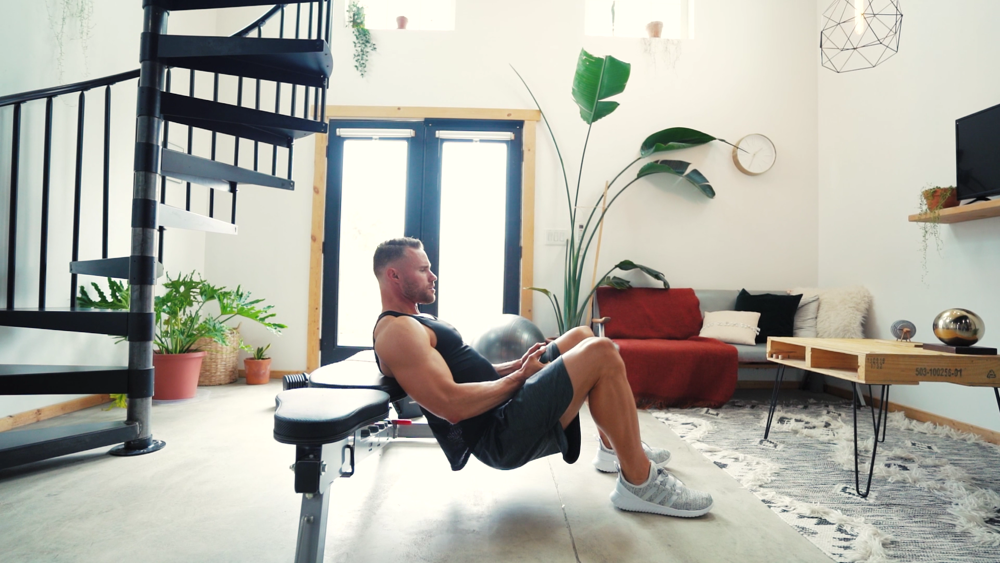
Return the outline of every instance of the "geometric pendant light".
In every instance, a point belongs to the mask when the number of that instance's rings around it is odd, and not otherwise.
[[[898,52],[903,14],[900,10],[900,0],[834,0],[824,13],[824,22],[820,38],[821,60],[823,66],[838,73],[873,68]]]

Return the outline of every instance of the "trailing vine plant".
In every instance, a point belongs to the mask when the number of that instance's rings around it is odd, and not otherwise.
[[[369,54],[377,50],[375,44],[372,40],[371,34],[365,25],[365,14],[364,7],[360,5],[357,0],[352,0],[348,6],[348,25],[352,28],[354,39],[353,38],[354,50],[354,66],[363,78],[367,71],[367,65],[369,58]]]
[[[921,281],[925,283],[928,272],[927,256],[932,240],[939,256],[943,251],[943,244],[940,234],[940,213],[945,201],[956,188],[952,187],[928,186],[919,193],[919,213],[926,216],[926,221],[918,223],[921,230],[921,262],[922,272]],[[936,205],[932,206],[928,203],[928,195],[935,192],[940,192],[936,200]]]
[[[79,42],[80,50],[83,56],[83,63],[86,68],[87,53],[93,25],[92,21],[93,13],[93,0],[46,0],[46,6],[50,27],[55,40],[55,52],[58,81],[62,84],[66,63],[66,56],[71,42],[75,40]]]

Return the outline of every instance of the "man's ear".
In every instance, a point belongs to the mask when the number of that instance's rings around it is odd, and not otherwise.
[[[386,278],[390,280],[400,279],[399,278],[398,271],[394,268],[389,266],[386,270]]]

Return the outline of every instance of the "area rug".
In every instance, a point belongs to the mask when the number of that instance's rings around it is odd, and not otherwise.
[[[889,413],[886,441],[878,445],[877,460],[870,495],[863,499],[855,492],[852,412],[850,401],[807,401],[783,402],[776,411],[768,440],[763,440],[768,404],[733,400],[720,409],[668,409],[649,412],[752,492],[786,522],[836,561],[897,562],[953,562],[998,563],[1000,552],[1000,447],[951,428],[909,420],[901,413]],[[867,406],[857,412],[860,454],[863,492],[873,438],[872,415]]]

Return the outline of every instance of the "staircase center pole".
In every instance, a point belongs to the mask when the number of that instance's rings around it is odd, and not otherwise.
[[[159,168],[160,140],[163,121],[160,109],[160,99],[165,77],[165,67],[156,57],[158,37],[166,32],[169,13],[154,0],[144,0],[144,25],[140,57],[141,61],[137,108],[130,272],[129,279],[131,290],[129,325],[129,396],[126,421],[139,425],[139,437],[113,452],[118,455],[135,455],[155,451],[163,447],[164,442],[152,439],[151,418],[151,403],[153,392],[153,346],[154,324],[153,307],[156,279],[157,191],[160,181]]]

